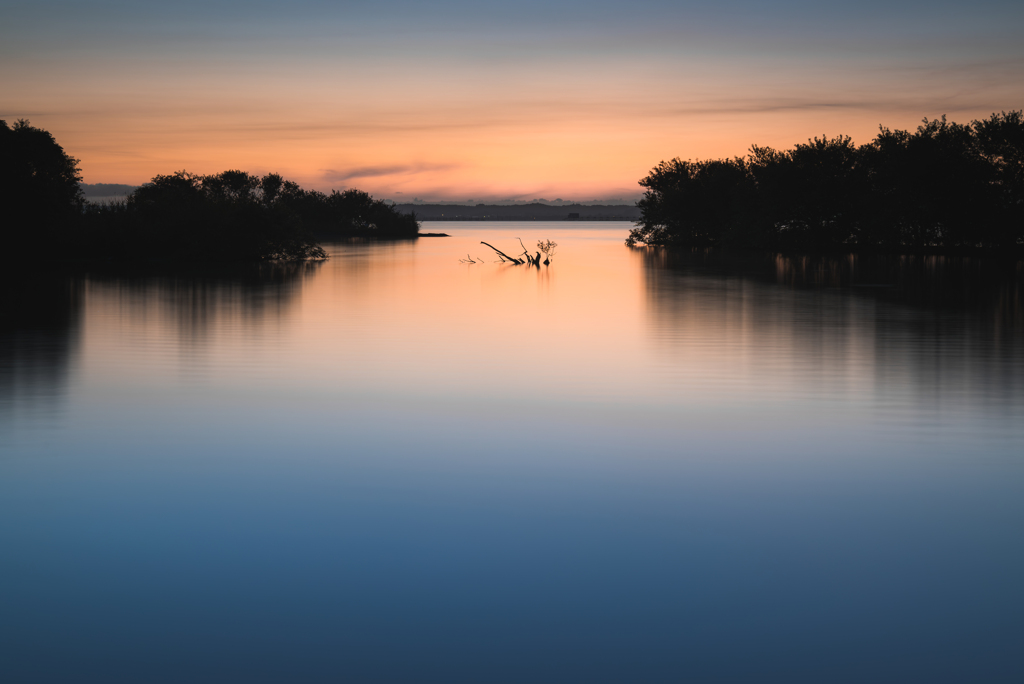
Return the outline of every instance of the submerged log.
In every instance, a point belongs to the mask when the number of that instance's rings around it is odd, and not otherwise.
[[[506,254],[492,245],[488,243],[481,241],[481,244],[485,245],[489,247],[496,252],[499,256],[506,260],[510,261],[517,264],[521,264],[524,262],[522,260],[512,257]]]

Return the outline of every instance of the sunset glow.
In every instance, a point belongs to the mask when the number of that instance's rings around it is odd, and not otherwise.
[[[255,173],[275,171],[315,189],[358,187],[383,197],[455,199],[636,198],[638,180],[660,159],[743,155],[752,143],[786,147],[815,135],[848,134],[863,143],[881,126],[913,129],[923,116],[967,120],[1024,105],[1024,12],[1018,4],[990,1],[976,5],[903,3],[818,6],[797,2],[776,3],[770,10],[758,3],[631,3],[627,11],[614,3],[498,4],[294,3],[285,8],[268,3],[74,3],[53,1],[6,4],[0,36],[0,119],[26,118],[53,133],[69,153],[81,159],[85,182],[136,183],[183,168],[205,174],[236,167]]]

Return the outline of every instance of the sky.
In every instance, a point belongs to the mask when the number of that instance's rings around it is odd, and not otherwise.
[[[874,1],[865,2],[596,0],[495,2],[455,0],[413,1],[143,1],[0,0],[0,119],[25,119],[52,132],[68,153],[80,159],[85,182],[137,184],[182,169],[202,174],[237,168],[258,174],[274,172],[318,190],[360,188],[382,198],[476,201],[562,197],[580,200],[639,197],[638,181],[661,160],[741,156],[754,144],[785,148],[814,136],[848,134],[862,144],[882,126],[913,129],[924,117],[967,121],[1024,105],[1024,2]]]

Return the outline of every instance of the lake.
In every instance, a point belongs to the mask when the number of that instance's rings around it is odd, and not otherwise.
[[[968,259],[676,255],[624,247],[627,223],[426,223],[453,236],[394,243],[329,245],[330,260],[317,264],[150,275],[25,276],[9,285],[0,346],[0,678],[6,682],[1021,682],[1024,667],[1024,269]],[[502,265],[481,240],[518,254],[518,236],[530,248],[542,237],[560,245],[549,268]]]

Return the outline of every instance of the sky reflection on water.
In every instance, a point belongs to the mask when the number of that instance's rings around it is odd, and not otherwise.
[[[554,224],[443,224],[454,238],[379,245],[336,245],[325,265],[287,272],[137,279],[92,276],[73,282],[70,311],[46,327],[51,357],[25,351],[33,321],[4,329],[0,344],[0,676],[9,681],[444,681],[1020,681],[1024,561],[1019,531],[1024,518],[1024,367],[1018,279],[938,302],[916,296],[917,275],[887,291],[849,286],[863,273],[889,266],[725,262],[629,250],[621,245],[625,227]],[[486,257],[480,239],[511,248],[515,237],[557,239],[560,253],[548,270],[457,263],[464,252]],[[50,363],[51,371],[25,375],[29,363]]]

